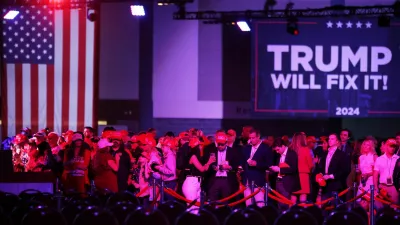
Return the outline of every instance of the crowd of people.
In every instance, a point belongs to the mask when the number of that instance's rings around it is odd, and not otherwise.
[[[60,135],[47,129],[42,130],[32,135],[31,129],[26,128],[14,137],[3,143],[3,149],[12,151],[12,159],[15,172],[53,172],[60,180],[64,194],[77,193],[85,195],[89,188],[105,192],[123,192],[128,190],[136,194],[142,204],[157,200],[160,196],[154,196],[153,183],[162,183],[169,189],[184,196],[189,201],[199,201],[203,191],[208,202],[216,202],[229,196],[243,188],[243,196],[236,196],[232,201],[251,195],[256,187],[263,187],[268,181],[273,189],[292,202],[322,201],[331,197],[334,192],[338,193],[357,183],[360,191],[368,191],[371,185],[375,185],[377,193],[385,193],[387,199],[395,204],[399,203],[399,189],[400,167],[399,153],[400,135],[379,142],[372,136],[351,142],[351,132],[345,128],[338,134],[333,133],[320,137],[308,136],[303,132],[296,133],[290,138],[286,136],[279,137],[269,136],[262,139],[260,132],[252,127],[246,125],[238,137],[235,130],[217,130],[214,135],[207,136],[200,130],[193,128],[175,135],[171,131],[158,138],[156,129],[133,134],[123,130],[118,131],[111,127],[106,127],[98,138],[92,127],[86,127],[83,132],[68,131]],[[265,192],[259,192],[244,203],[248,206],[255,202],[261,208],[265,203]],[[279,209],[286,210],[290,205],[278,203]],[[350,199],[355,195],[349,191],[342,199]],[[369,205],[367,199],[359,202],[367,209]],[[164,198],[174,200],[174,196],[167,193]],[[195,204],[189,204],[194,212],[198,206]],[[383,207],[378,201],[376,207]]]

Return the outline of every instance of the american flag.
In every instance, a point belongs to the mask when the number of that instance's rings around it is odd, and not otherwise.
[[[96,75],[95,49],[96,45],[95,34],[96,24],[88,20],[85,9],[73,9],[55,10],[45,6],[26,6],[19,9],[19,15],[12,20],[3,20],[3,67],[5,72],[2,78],[2,96],[3,107],[2,118],[3,136],[13,136],[25,127],[30,127],[34,132],[47,127],[59,133],[68,130],[82,130],[84,126],[94,126],[95,86]]]

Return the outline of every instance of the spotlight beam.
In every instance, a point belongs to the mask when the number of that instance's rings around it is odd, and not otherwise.
[[[145,10],[143,5],[131,5],[130,8],[131,10],[131,14],[134,16],[145,16]]]
[[[247,22],[245,21],[239,21],[236,23],[241,30],[241,31],[246,32],[252,31],[251,30]]]
[[[15,10],[11,10],[7,12],[3,17],[3,19],[9,20],[13,20],[19,13],[19,11]]]

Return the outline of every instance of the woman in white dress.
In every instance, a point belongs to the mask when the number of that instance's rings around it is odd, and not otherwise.
[[[359,158],[359,168],[361,175],[361,180],[359,186],[360,187],[366,191],[369,192],[370,186],[373,185],[373,177],[374,165],[376,160],[378,156],[375,150],[375,145],[373,141],[371,140],[364,140],[361,146],[361,155]],[[361,201],[361,205],[367,208],[368,204],[369,203],[362,200]],[[362,194],[360,190],[358,190],[358,194]]]

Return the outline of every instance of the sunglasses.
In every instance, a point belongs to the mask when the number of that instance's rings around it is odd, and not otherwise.
[[[227,144],[218,143],[218,146],[222,146],[221,147],[226,145]]]

